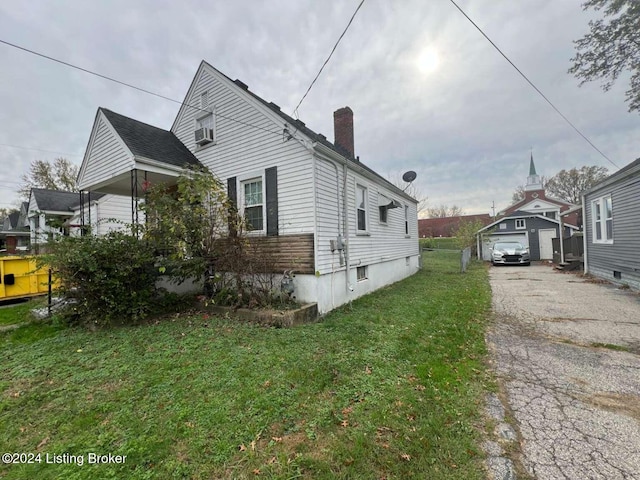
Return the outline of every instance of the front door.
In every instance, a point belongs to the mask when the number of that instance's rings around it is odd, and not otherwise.
[[[553,259],[553,250],[552,239],[557,236],[555,229],[540,229],[538,232],[539,238],[539,242],[540,260],[549,260]]]

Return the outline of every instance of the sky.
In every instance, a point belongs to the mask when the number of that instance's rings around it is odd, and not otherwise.
[[[618,169],[591,147],[535,91],[448,0],[365,0],[355,19],[297,114],[308,127],[333,141],[333,110],[349,105],[354,112],[355,150],[361,161],[384,176],[396,179],[410,169],[418,173],[414,185],[429,206],[457,205],[467,214],[496,212],[510,205],[514,188],[526,182],[532,151],[538,174],[550,177],[561,170],[588,165],[605,166],[611,174]],[[159,0],[59,1],[34,0],[27,2],[0,2],[0,39],[172,98],[182,101],[202,59],[230,77],[242,80],[255,93],[291,115],[358,6],[359,0],[324,1],[316,0]],[[32,161],[64,157],[80,166],[98,106],[170,130],[179,105],[0,44],[0,208],[18,205],[17,186]],[[458,0],[458,4],[525,74],[605,155],[621,168],[640,156],[640,114],[630,113],[624,99],[629,77],[624,75],[608,93],[596,82],[582,86],[568,71],[574,51],[573,41],[586,33],[594,12],[583,12],[580,0]]]

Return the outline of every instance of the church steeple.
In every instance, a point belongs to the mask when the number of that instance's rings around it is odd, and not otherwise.
[[[527,183],[525,187],[525,191],[543,190],[543,188],[540,177],[536,172],[535,166],[532,153],[531,151],[529,172],[529,176],[527,178]]]

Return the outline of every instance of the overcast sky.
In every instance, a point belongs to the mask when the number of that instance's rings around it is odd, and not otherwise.
[[[416,170],[418,187],[429,199],[429,205],[456,204],[467,213],[490,213],[493,201],[497,211],[509,206],[514,188],[526,181],[531,147],[539,175],[553,176],[558,170],[595,164],[616,170],[565,123],[456,9],[449,0],[366,0],[328,65],[299,110],[299,117],[312,129],[333,139],[332,111],[347,105],[354,110],[355,150],[361,161],[385,176],[399,177],[406,170]],[[124,0],[94,1],[28,1],[0,2],[0,39],[118,79],[181,101],[202,59],[233,79],[239,78],[257,94],[291,114],[357,7],[359,0],[197,1]],[[32,160],[63,156],[80,165],[97,111],[100,106],[168,130],[177,114],[178,105],[0,44],[0,208],[18,203],[17,186]],[[458,4],[575,125],[620,168],[640,156],[640,114],[628,113],[624,98],[628,76],[605,94],[597,83],[582,86],[567,72],[573,52],[572,41],[586,33],[592,13],[581,10],[581,0],[459,0]]]

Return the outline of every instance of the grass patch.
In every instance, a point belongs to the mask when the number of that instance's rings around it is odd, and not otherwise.
[[[591,346],[597,348],[604,348],[617,351],[622,351],[627,352],[631,350],[627,347],[613,344],[594,342],[596,343],[591,343]]]
[[[6,302],[0,305],[0,326],[7,325],[19,324],[34,320],[30,310],[37,308],[45,304],[40,298],[35,300],[30,300],[10,303]]]
[[[45,335],[26,345],[4,333],[0,379],[0,441],[5,451],[81,455],[86,459],[89,452],[127,456],[125,464],[90,465],[58,464],[0,465],[0,477],[16,479],[39,478],[258,478],[289,479],[379,478],[484,479],[480,442],[481,410],[487,379],[483,365],[485,320],[490,309],[490,293],[485,266],[474,262],[466,274],[457,273],[457,258],[430,251],[424,255],[424,269],[410,278],[362,298],[328,315],[323,322],[287,329],[276,329],[236,323],[231,319],[184,315],[157,323],[94,332],[33,324],[34,328],[49,329]]]
[[[433,238],[423,238],[419,239],[421,248],[447,249],[461,250],[457,243],[458,239],[454,237],[435,237]]]

